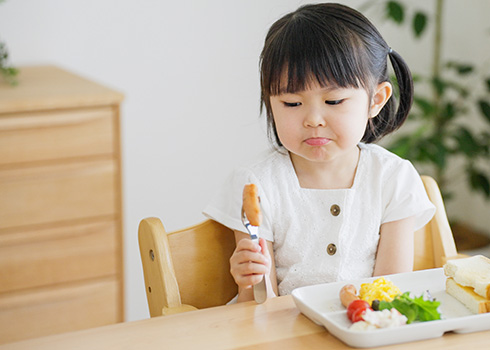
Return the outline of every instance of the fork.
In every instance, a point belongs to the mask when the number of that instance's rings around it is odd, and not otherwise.
[[[266,288],[265,277],[263,276],[260,282],[253,286],[253,292],[255,301],[260,304],[266,301],[267,297],[267,292]],[[252,241],[258,244],[259,242],[259,227],[251,225],[242,207],[241,216],[241,220],[244,226],[249,234]]]

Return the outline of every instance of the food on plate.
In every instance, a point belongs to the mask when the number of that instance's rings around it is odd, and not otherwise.
[[[367,283],[361,284],[359,295],[361,299],[365,300],[371,304],[374,300],[387,301],[392,301],[396,295],[402,294],[401,293],[400,289],[391,282],[383,277],[379,277],[371,283]]]
[[[347,316],[352,323],[355,323],[363,320],[363,317],[367,310],[373,311],[372,310],[368,302],[365,301],[360,299],[359,299],[353,301],[348,305],[347,310]]]
[[[467,307],[474,314],[490,312],[490,300],[486,299],[474,292],[474,288],[463,286],[455,282],[453,278],[449,277],[446,281],[446,292],[455,298]]]
[[[422,322],[426,321],[437,320],[441,318],[438,308],[440,303],[431,298],[428,291],[419,297],[412,297],[409,292],[401,293],[398,287],[384,277],[380,277],[371,283],[362,283],[358,297],[355,286],[351,284],[347,284],[340,289],[339,296],[341,302],[347,309],[347,317],[353,324],[350,330],[369,330],[373,329],[394,327],[410,323],[417,321]]]
[[[254,184],[248,184],[244,186],[243,193],[243,209],[247,218],[251,225],[256,226],[260,226],[262,219],[260,208],[260,200],[258,194],[258,187]]]
[[[392,328],[404,325],[407,323],[407,318],[399,312],[394,308],[388,310],[387,309],[380,311],[366,310],[363,316],[363,320],[352,324],[349,330],[372,330],[382,328]]]
[[[447,277],[453,278],[455,282],[462,286],[474,289],[474,292],[486,299],[490,299],[490,259],[481,255],[472,256],[472,257],[450,260],[444,265],[444,272]]]
[[[441,303],[433,299],[429,299],[422,295],[418,297],[412,297],[408,291],[404,293],[396,296],[391,302],[385,301],[380,301],[379,306],[379,310],[391,309],[394,308],[407,317],[407,323],[411,323],[415,321],[423,322],[442,319],[438,308]]]
[[[444,272],[447,277],[446,284],[446,292],[463,304],[474,314],[490,312],[490,259],[480,255],[459,259],[449,260],[444,266]]]
[[[356,300],[360,299],[358,295],[357,297],[357,292],[355,286],[351,284],[347,284],[340,289],[339,295],[342,305],[347,308],[354,300]]]

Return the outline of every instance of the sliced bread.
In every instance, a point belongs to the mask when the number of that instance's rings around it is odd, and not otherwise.
[[[446,292],[455,298],[460,302],[466,306],[472,313],[476,314],[481,313],[490,312],[490,301],[482,297],[474,292],[473,288],[467,287],[462,286],[455,282],[453,278],[447,278],[446,283]]]
[[[444,272],[446,276],[453,278],[455,282],[464,287],[472,287],[476,293],[486,299],[490,299],[490,259],[481,255],[472,256],[472,257],[450,260],[444,265]]]

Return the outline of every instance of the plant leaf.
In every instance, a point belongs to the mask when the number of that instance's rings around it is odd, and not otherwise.
[[[400,24],[403,22],[404,18],[404,9],[400,3],[395,1],[388,1],[386,7],[387,12],[386,15],[387,18],[393,20],[395,23]]]
[[[452,61],[451,61],[446,64],[446,65],[448,68],[452,68],[456,70],[456,72],[460,74],[461,75],[465,75],[470,73],[473,72],[473,65],[464,63],[460,63]]]
[[[470,183],[472,188],[477,191],[483,191],[488,199],[489,197],[490,199],[490,181],[488,177],[483,173],[475,169],[470,169]]]
[[[475,157],[483,150],[484,152],[484,146],[479,144],[472,134],[468,129],[464,127],[460,127],[456,132],[455,137],[458,143],[460,150],[466,155],[471,158]]]
[[[482,113],[486,118],[489,123],[490,121],[490,105],[487,101],[483,100],[479,100],[478,102],[480,109],[480,110]]]
[[[442,116],[444,120],[449,121],[455,117],[456,115],[457,110],[456,105],[452,102],[448,102],[444,107],[443,111],[442,112]]]
[[[442,170],[446,168],[446,163],[447,155],[449,152],[447,148],[443,143],[441,137],[438,137],[441,135],[437,135],[439,136],[432,139],[433,144],[431,149],[429,153],[429,156],[432,161],[438,168]]]
[[[448,84],[439,77],[435,77],[432,79],[432,83],[437,92],[440,96],[444,94],[446,87],[448,87]]]
[[[433,113],[435,109],[435,108],[432,102],[426,99],[419,97],[414,97],[414,104],[416,104],[420,109],[423,113],[425,115],[429,115]]]
[[[487,91],[490,92],[490,78],[488,78],[487,77],[486,82]]]
[[[472,72],[473,70],[473,66],[471,65],[463,65],[463,64],[458,67],[458,73],[462,75],[468,74]]]
[[[388,147],[390,151],[405,159],[411,159],[411,155],[413,138],[410,134],[410,136],[404,136],[399,138],[395,141]]]
[[[466,97],[469,95],[469,92],[467,88],[459,82],[457,81],[449,81],[445,80],[444,83],[446,88],[450,88],[452,89],[461,95],[461,97],[465,98]]]
[[[424,31],[426,27],[427,21],[427,17],[424,13],[420,12],[417,12],[414,17],[413,20],[413,27],[414,33],[417,38],[421,36]]]

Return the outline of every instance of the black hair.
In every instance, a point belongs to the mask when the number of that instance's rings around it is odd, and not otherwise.
[[[393,95],[375,118],[370,118],[361,141],[367,143],[375,142],[400,127],[407,117],[413,101],[413,82],[409,68],[401,56],[390,48],[372,23],[358,11],[341,4],[326,3],[303,6],[279,19],[269,29],[260,58],[261,92],[261,112],[265,105],[269,138],[282,147],[275,126],[269,97],[285,92],[292,93],[305,90],[314,78],[322,86],[326,86],[364,88],[371,97],[376,85],[389,80],[387,65],[387,57],[389,57],[396,77],[399,94],[398,109]],[[287,73],[287,83],[281,80]]]

